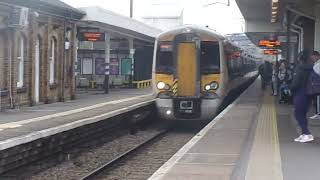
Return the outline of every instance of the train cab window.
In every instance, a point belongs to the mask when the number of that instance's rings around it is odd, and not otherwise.
[[[172,74],[173,72],[173,48],[171,43],[165,42],[161,42],[158,47],[156,61],[156,72],[159,73]]]
[[[200,66],[202,75],[203,74],[208,74],[219,73],[220,71],[220,60],[219,43],[217,42],[206,41],[202,41],[201,44],[201,45]]]

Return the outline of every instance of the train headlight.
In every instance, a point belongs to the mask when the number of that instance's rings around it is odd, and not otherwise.
[[[208,91],[212,88],[211,87],[210,85],[206,85],[205,88],[206,91]]]
[[[213,90],[217,90],[219,86],[220,85],[216,82],[214,81],[212,82],[204,87],[206,91]]]
[[[214,81],[215,82],[211,82],[210,87],[211,85],[211,89],[216,90],[218,89],[219,85],[218,83]]]
[[[160,81],[160,82],[157,83],[157,88],[160,90],[162,90],[166,88],[166,84],[165,83]]]

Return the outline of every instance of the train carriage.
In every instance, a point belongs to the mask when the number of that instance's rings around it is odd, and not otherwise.
[[[212,118],[228,93],[239,86],[244,82],[244,75],[254,69],[249,60],[241,56],[241,49],[226,41],[224,37],[209,29],[195,26],[188,25],[160,34],[155,43],[153,66],[153,84],[155,95],[157,96],[156,105],[160,116],[165,119],[170,120],[206,120]]]

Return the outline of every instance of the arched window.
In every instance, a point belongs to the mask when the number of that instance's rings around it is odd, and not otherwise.
[[[49,54],[50,52],[49,61],[49,82],[50,84],[54,84],[55,82],[55,66],[56,50],[56,40],[55,38],[51,38],[50,43],[50,49]]]
[[[20,88],[24,86],[24,70],[25,54],[25,41],[24,37],[20,37],[19,41],[18,50],[18,58],[17,56],[18,62],[17,61],[18,68],[18,72],[17,83],[17,87]]]

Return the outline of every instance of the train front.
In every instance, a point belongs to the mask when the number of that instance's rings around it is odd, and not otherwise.
[[[153,81],[154,87],[157,97],[156,103],[159,115],[164,119],[169,120],[206,120],[211,118],[216,114],[217,108],[220,104],[222,100],[221,93],[223,89],[223,79],[221,76],[221,63],[220,50],[221,44],[218,37],[213,37],[208,31],[189,28],[185,28],[163,34],[157,39],[154,54]]]

